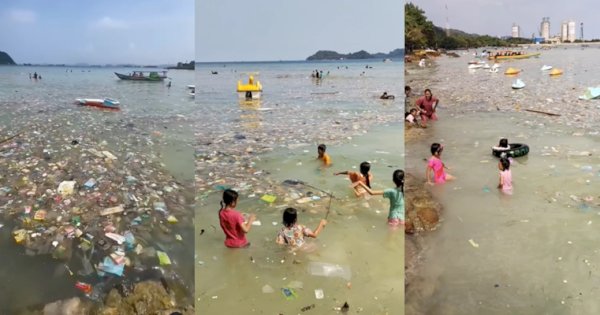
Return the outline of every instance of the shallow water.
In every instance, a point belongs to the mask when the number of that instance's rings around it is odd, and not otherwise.
[[[553,98],[553,102],[545,102],[545,108],[565,113],[575,91],[562,88],[571,82],[576,88],[592,84],[592,79],[574,69],[571,77],[548,79],[541,76],[532,88],[516,92],[510,92],[510,80],[506,78],[474,85],[474,77],[495,74],[483,73],[466,76],[461,80],[448,80],[449,73],[458,69],[458,61],[441,58],[436,72],[429,72],[433,79],[429,84],[421,77],[427,70],[417,74],[414,83],[431,86],[448,106],[441,109],[440,120],[429,127],[426,138],[407,145],[407,169],[424,178],[425,159],[429,158],[429,144],[441,141],[445,146],[442,159],[458,180],[430,189],[443,205],[442,224],[438,230],[425,236],[424,262],[417,271],[418,275],[407,291],[407,314],[588,314],[597,313],[600,308],[594,293],[598,290],[598,269],[599,253],[594,244],[598,234],[594,226],[598,224],[599,207],[597,189],[600,180],[598,152],[598,134],[593,127],[598,125],[595,112],[580,121],[574,121],[572,116],[553,118],[539,114],[515,111],[514,103],[539,105],[538,99]],[[495,187],[498,183],[497,159],[492,156],[490,148],[502,137],[507,137],[511,143],[527,143],[531,150],[527,157],[517,158],[511,167],[514,191],[512,196],[502,196]],[[563,59],[581,67],[591,51],[572,50],[573,56],[563,51],[543,52],[541,60],[521,61],[518,66],[528,69],[523,75],[539,76],[532,70],[551,60]],[[596,103],[580,103],[590,110]],[[497,99],[506,99],[509,105],[504,106]],[[502,85],[500,89],[490,89],[493,84]],[[495,106],[500,106],[501,112],[496,111]],[[480,247],[472,246],[470,240]]]
[[[188,96],[185,85],[193,83],[194,71],[169,71],[173,81],[171,89],[160,83],[122,82],[112,72],[128,72],[129,69],[72,68],[73,73],[62,67],[0,67],[3,83],[0,88],[0,105],[4,114],[0,116],[1,139],[20,131],[24,134],[18,139],[40,150],[49,149],[54,159],[72,157],[80,151],[67,148],[74,139],[82,146],[91,147],[101,146],[118,155],[131,153],[148,161],[147,170],[173,177],[185,188],[180,192],[190,200],[193,177],[189,170],[193,168],[192,129],[186,116],[194,109],[194,100]],[[4,220],[0,233],[4,263],[0,270],[0,278],[5,285],[0,294],[0,311],[13,312],[20,309],[37,306],[59,299],[82,295],[74,287],[75,281],[97,282],[96,276],[86,278],[78,277],[79,259],[75,254],[69,266],[76,276],[70,276],[63,263],[46,256],[25,256],[23,247],[15,244],[11,234],[13,222]],[[180,229],[174,227],[173,232],[181,234],[184,242],[173,246],[165,244],[174,263],[173,269],[184,279],[190,279],[193,271],[191,255],[193,230],[189,225]],[[90,98],[110,97],[119,100],[123,106],[121,112],[107,112],[92,108],[73,105],[74,98]],[[42,74],[43,80],[29,80],[28,72]],[[3,185],[11,187],[14,183],[6,182],[7,177],[1,177]],[[125,272],[128,277],[135,278],[134,273],[130,270]],[[4,170],[4,172],[11,173],[15,170]],[[186,285],[193,288],[190,280]]]
[[[316,158],[315,145],[303,146],[292,149],[280,149],[260,157],[257,168],[269,173],[268,179],[273,189],[264,193],[276,194],[277,200],[270,205],[260,200],[262,194],[251,190],[242,192],[237,210],[256,214],[262,226],[253,226],[247,237],[252,244],[249,249],[228,249],[223,245],[224,235],[219,225],[217,212],[220,194],[212,194],[205,203],[209,206],[196,212],[197,229],[206,231],[197,239],[196,291],[198,296],[197,310],[207,314],[227,312],[250,314],[275,313],[299,313],[302,307],[315,304],[315,313],[328,313],[348,302],[351,312],[359,311],[370,314],[401,314],[403,309],[404,283],[403,279],[404,243],[404,230],[391,230],[387,227],[388,201],[380,197],[372,197],[366,201],[355,198],[349,187],[347,176],[332,176],[334,171],[355,170],[364,159],[372,162],[373,187],[378,190],[394,186],[391,180],[392,171],[403,164],[403,147],[398,126],[390,126],[376,129],[343,145],[328,146],[333,162],[332,166],[322,170]],[[320,190],[330,192],[336,197],[331,203],[328,224],[314,243],[318,248],[316,252],[293,255],[275,243],[275,237],[281,226],[282,211],[289,205],[299,209],[299,222],[315,229],[320,219],[326,216],[329,200]],[[351,278],[314,276],[309,271],[310,262],[321,262],[341,265],[350,268]],[[295,289],[298,295],[295,300],[285,300],[280,288],[294,286],[293,280],[302,282],[302,288]],[[293,193],[300,194],[310,192],[322,197],[317,201],[299,204],[293,200]],[[315,188],[301,185],[295,189],[285,189],[281,183],[286,179],[299,179]],[[323,289],[325,296],[323,300],[316,299],[314,290]],[[264,285],[272,286],[274,293],[261,293]]]

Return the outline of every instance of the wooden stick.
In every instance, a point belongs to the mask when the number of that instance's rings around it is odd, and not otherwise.
[[[537,110],[529,109],[525,109],[525,111],[544,114],[551,116],[562,116],[559,114],[551,113]]]
[[[328,195],[330,196],[329,204],[328,205],[326,214],[325,219],[325,220],[327,219],[330,212],[330,208],[333,196],[333,194]]]
[[[7,142],[18,136],[22,134],[22,132],[21,132],[17,134],[12,136],[0,141],[0,144]]]

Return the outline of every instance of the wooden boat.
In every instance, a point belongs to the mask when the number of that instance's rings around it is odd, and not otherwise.
[[[162,71],[160,75],[158,71],[134,71],[133,73],[128,75],[115,72],[115,75],[119,78],[123,80],[140,81],[145,81],[158,82],[162,81],[167,78],[166,73],[168,71]]]
[[[532,57],[537,57],[542,54],[540,53],[526,53],[522,52],[504,51],[500,51],[502,52],[498,52],[490,53],[490,54],[488,58],[490,60],[500,60],[519,59],[524,59]]]
[[[246,99],[260,99],[262,91],[262,86],[259,81],[254,81],[253,75],[250,75],[247,84],[243,84],[239,80],[237,86],[237,90],[239,98]]]
[[[82,106],[89,106],[102,108],[114,110],[120,110],[119,104],[120,105],[119,101],[108,98],[104,98],[106,99],[77,99],[76,98],[75,103]]]

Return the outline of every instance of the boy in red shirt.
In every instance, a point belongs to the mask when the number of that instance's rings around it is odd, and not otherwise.
[[[244,224],[244,218],[241,213],[234,209],[237,204],[238,194],[236,191],[230,189],[226,189],[223,194],[223,199],[221,202],[221,208],[219,211],[219,216],[220,224],[226,236],[225,245],[230,248],[236,248],[247,247],[251,244],[247,240],[245,234],[248,233],[251,227],[252,223],[256,218],[254,214],[250,214],[248,221]]]

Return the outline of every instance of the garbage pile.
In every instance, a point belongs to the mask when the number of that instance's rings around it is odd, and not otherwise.
[[[78,128],[70,123],[70,114],[55,119],[30,117],[29,125],[18,132],[0,129],[0,220],[0,224],[11,229],[14,241],[23,246],[26,255],[50,255],[63,265],[73,279],[74,286],[91,298],[100,300],[105,292],[94,290],[108,277],[126,277],[132,271],[140,272],[156,266],[166,268],[178,264],[168,255],[172,249],[182,246],[183,238],[176,232],[185,227],[191,228],[193,215],[186,197],[192,189],[178,182],[164,170],[156,154],[148,153],[147,139],[136,133],[137,143],[109,132],[112,126],[110,121],[90,122],[87,132],[81,125],[90,117],[81,117]],[[103,137],[111,141],[111,146]]]

